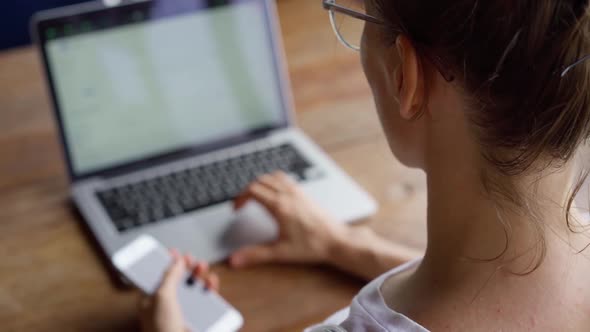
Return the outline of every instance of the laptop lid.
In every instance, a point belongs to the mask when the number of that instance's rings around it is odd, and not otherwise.
[[[154,0],[128,3],[115,7],[105,7],[100,1],[38,14],[34,19],[33,26],[43,58],[70,175],[73,181],[93,176],[122,172],[246,141],[275,129],[288,126],[291,103],[276,20],[276,12],[271,0]]]

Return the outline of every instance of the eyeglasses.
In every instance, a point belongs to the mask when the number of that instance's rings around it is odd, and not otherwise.
[[[346,0],[323,0],[323,5],[324,9],[328,10],[331,24],[337,38],[344,46],[356,51],[360,51],[360,48],[365,22],[387,27],[390,31],[396,33],[392,38],[397,39],[398,35],[404,32],[400,29],[389,26],[386,22],[366,13],[364,5],[364,0],[348,0],[346,5],[342,4]],[[443,77],[447,82],[451,82],[455,80],[455,76],[448,68],[439,56],[431,52],[424,46],[418,43],[415,43],[416,48],[424,54],[437,68]],[[577,66],[582,64],[590,60],[590,55],[586,55],[570,65],[559,69],[554,72],[562,78],[564,77]],[[517,42],[519,32],[515,37]]]
[[[384,21],[366,13],[364,4],[364,0],[323,0],[323,5],[324,9],[328,10],[331,24],[337,39],[346,47],[359,52],[365,23],[366,22],[386,27],[391,32],[397,33],[394,37],[395,40],[399,34],[405,33],[401,29],[390,26]],[[424,56],[428,58],[439,71],[446,81],[451,82],[455,80],[454,74],[448,70],[448,68],[440,57],[432,53],[423,45],[416,43],[415,46]]]
[[[364,0],[323,0],[323,5],[324,9],[328,10],[331,24],[334,31],[339,41],[345,46],[356,51],[360,51],[360,45],[365,22],[381,25],[386,25],[383,21],[366,13],[364,5]]]

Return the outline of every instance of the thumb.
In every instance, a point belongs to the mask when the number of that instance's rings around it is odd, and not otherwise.
[[[185,270],[185,265],[184,260],[176,257],[173,263],[166,273],[163,279],[158,291],[159,295],[168,296],[176,296],[176,291],[179,284],[184,274]]]
[[[278,249],[277,245],[258,245],[256,246],[251,246],[243,248],[239,250],[230,257],[230,265],[235,268],[240,268],[255,265],[268,263],[278,259]]]

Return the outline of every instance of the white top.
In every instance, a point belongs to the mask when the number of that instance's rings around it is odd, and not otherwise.
[[[384,299],[381,289],[383,283],[391,277],[402,273],[415,267],[422,260],[416,260],[400,266],[384,274],[365,286],[353,300],[351,306],[338,312],[326,320],[325,324],[316,326],[308,329],[304,332],[347,332],[367,331],[376,332],[427,332],[428,330],[404,315],[396,312],[388,307]]]

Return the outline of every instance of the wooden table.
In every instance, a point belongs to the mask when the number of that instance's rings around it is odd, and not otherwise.
[[[68,197],[68,182],[38,58],[33,48],[23,48],[0,53],[0,331],[137,331],[135,309],[136,293],[117,287],[83,226],[83,221],[74,211]],[[424,177],[420,172],[405,169],[391,156],[374,111],[374,105],[360,65],[358,55],[340,46],[331,31],[327,17],[318,0],[281,0],[279,5],[300,126],[348,172],[380,202],[380,213],[367,222],[385,236],[418,249],[425,246],[425,194]],[[348,304],[363,282],[326,267],[296,266],[267,266],[238,271],[220,265],[213,268],[221,275],[222,294],[244,314],[246,321],[244,331],[298,331]]]

